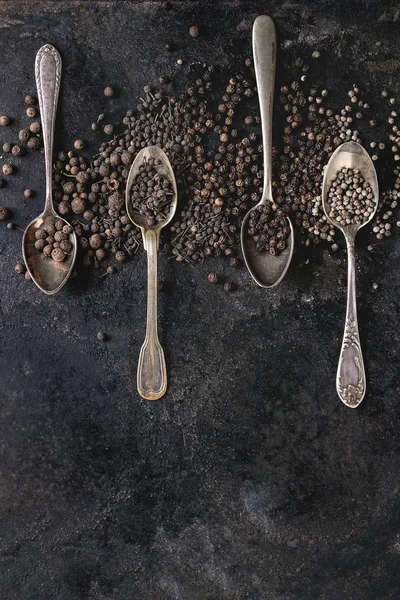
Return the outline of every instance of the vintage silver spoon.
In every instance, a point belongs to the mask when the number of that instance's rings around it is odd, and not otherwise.
[[[133,224],[141,229],[144,247],[147,252],[148,270],[147,317],[146,336],[140,352],[137,374],[137,386],[140,396],[148,400],[155,400],[160,398],[165,394],[167,386],[167,374],[164,353],[158,338],[157,317],[157,255],[161,229],[169,223],[175,214],[177,203],[177,190],[175,178],[171,165],[165,153],[158,146],[149,146],[141,150],[136,157],[130,169],[126,187],[126,207],[127,213]],[[170,207],[170,212],[166,219],[153,227],[147,226],[146,217],[132,210],[131,197],[132,186],[139,172],[139,167],[151,158],[160,160],[161,164],[156,167],[159,172],[170,180],[173,191],[173,197]]]
[[[260,15],[256,19],[253,26],[253,53],[261,117],[263,148],[264,176],[262,198],[256,206],[266,205],[273,202],[272,189],[272,124],[274,89],[276,62],[276,35],[274,23],[268,15]],[[293,228],[290,219],[286,217],[290,231],[287,248],[277,255],[273,256],[266,251],[257,250],[255,243],[248,234],[248,219],[254,207],[244,217],[241,229],[241,246],[246,265],[253,278],[260,287],[269,288],[276,286],[283,278],[290,264],[293,252],[294,242]]]
[[[352,408],[357,407],[363,399],[366,391],[366,378],[359,336],[356,300],[355,243],[355,238],[358,230],[372,220],[378,207],[379,199],[379,194],[377,176],[373,162],[364,148],[356,142],[346,142],[337,148],[331,157],[325,169],[322,188],[322,204],[327,219],[331,224],[340,229],[345,237],[348,257],[348,280],[346,317],[344,334],[337,372],[336,386],[338,395],[345,405]],[[374,197],[375,209],[368,218],[360,224],[343,225],[334,219],[329,217],[330,207],[328,193],[332,183],[336,179],[337,173],[344,167],[359,170],[364,180],[369,183]]]
[[[61,75],[61,57],[54,47],[47,44],[38,51],[35,63],[35,74],[42,125],[45,159],[46,183],[46,195],[44,211],[40,216],[32,220],[26,228],[23,237],[22,248],[25,264],[33,281],[45,294],[52,295],[59,291],[69,278],[76,258],[77,244],[75,232],[68,234],[72,249],[63,262],[56,262],[52,258],[46,257],[34,247],[36,241],[35,234],[36,230],[44,225],[53,223],[55,219],[64,221],[66,226],[70,224],[56,213],[53,206],[52,191],[52,160],[55,122]]]

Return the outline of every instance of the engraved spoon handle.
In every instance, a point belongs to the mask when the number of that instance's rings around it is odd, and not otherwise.
[[[61,58],[57,50],[51,45],[47,44],[40,48],[36,56],[35,67],[35,72],[37,91],[42,124],[45,159],[46,181],[46,190],[45,213],[54,213],[52,198],[52,161],[55,121],[60,85],[62,63]]]
[[[346,320],[344,334],[338,367],[336,385],[338,394],[340,398],[348,407],[355,408],[360,404],[364,397],[366,389],[366,379],[362,354],[359,336],[356,299],[355,247],[355,235],[346,235],[346,239],[348,259],[348,280]]]
[[[146,332],[146,337],[141,349],[138,363],[137,378],[137,386],[139,394],[145,399],[150,400],[155,400],[162,397],[165,394],[167,386],[167,373],[163,349],[158,338],[157,315],[157,265],[158,235],[157,231],[149,230],[145,232],[142,231],[144,239],[144,244],[147,251],[148,271],[147,321]]]
[[[259,99],[261,118],[263,150],[264,171],[263,200],[272,200],[272,123],[276,60],[276,33],[274,23],[270,17],[266,15],[261,15],[256,18],[253,27],[253,53],[258,95]]]

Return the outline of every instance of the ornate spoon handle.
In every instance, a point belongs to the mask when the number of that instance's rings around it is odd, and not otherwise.
[[[40,48],[36,56],[35,69],[36,82],[42,125],[45,156],[46,182],[46,195],[45,212],[53,212],[52,193],[52,160],[55,122],[60,85],[62,63],[61,58],[57,50],[52,46],[47,44]]]
[[[353,408],[357,407],[363,399],[366,391],[366,379],[362,354],[359,336],[356,300],[355,250],[355,237],[346,235],[346,239],[348,258],[348,280],[346,321],[340,357],[338,367],[336,385],[338,394],[340,398],[346,406]]]

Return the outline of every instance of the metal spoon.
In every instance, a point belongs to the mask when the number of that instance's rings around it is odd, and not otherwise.
[[[126,187],[126,207],[127,213],[133,224],[141,229],[144,247],[147,252],[148,264],[147,322],[145,339],[140,352],[137,374],[137,386],[139,394],[146,400],[155,400],[160,398],[165,394],[167,386],[167,373],[163,349],[158,339],[157,322],[157,255],[161,229],[169,223],[175,214],[177,203],[177,189],[173,170],[166,154],[158,146],[149,146],[141,150],[136,157],[130,169]],[[173,191],[173,196],[168,217],[153,227],[148,226],[145,217],[132,210],[131,199],[131,191],[134,181],[138,175],[140,166],[150,159],[159,159],[162,163],[156,167],[159,172],[170,180]]]
[[[355,247],[355,238],[358,230],[372,220],[378,207],[379,199],[379,194],[377,176],[373,162],[364,148],[356,142],[346,142],[337,148],[331,157],[325,170],[322,188],[322,202],[325,215],[330,223],[341,230],[345,237],[348,256],[348,280],[346,320],[344,334],[338,367],[336,383],[337,393],[346,406],[353,408],[357,407],[363,399],[366,391],[366,379],[359,335],[356,300]],[[360,224],[343,225],[329,217],[330,208],[328,194],[330,187],[342,167],[358,169],[364,180],[368,182],[374,195],[375,209],[368,219]]]
[[[52,191],[52,161],[55,119],[60,85],[61,71],[61,57],[55,48],[50,45],[44,45],[37,53],[35,64],[35,74],[42,125],[45,157],[46,183],[46,195],[44,211],[40,216],[32,220],[26,228],[23,237],[22,248],[24,260],[30,275],[35,284],[46,294],[51,295],[60,290],[70,276],[76,258],[77,244],[75,232],[69,233],[69,240],[72,246],[71,251],[61,263],[45,256],[35,248],[35,231],[44,225],[53,223],[55,219],[64,221],[66,225],[70,225],[56,213],[53,206]]]
[[[274,88],[276,64],[276,35],[274,23],[268,15],[262,15],[256,18],[253,27],[253,52],[258,94],[260,106],[263,146],[264,177],[262,198],[257,206],[266,205],[273,202],[272,191],[272,123]],[[289,266],[293,254],[294,238],[293,229],[290,219],[286,217],[290,231],[287,248],[279,254],[274,256],[267,251],[258,251],[252,238],[248,234],[248,218],[254,207],[246,214],[241,229],[241,242],[244,259],[249,272],[258,285],[265,288],[271,288],[277,285],[283,278]]]

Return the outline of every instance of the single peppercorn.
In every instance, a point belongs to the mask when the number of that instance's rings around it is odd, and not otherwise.
[[[27,145],[29,149],[36,149],[40,148],[41,144],[41,142],[39,138],[37,137],[32,137],[28,140]]]
[[[15,266],[15,272],[19,274],[24,274],[26,270],[26,268],[24,264],[22,263],[17,263]]]
[[[41,130],[41,124],[39,121],[35,121],[30,124],[29,129],[32,133],[36,134],[40,132]]]
[[[236,286],[233,282],[227,281],[227,283],[226,281],[223,287],[226,292],[231,292],[235,291],[236,287]]]
[[[14,173],[14,169],[12,164],[8,163],[5,163],[2,168],[2,171],[4,175],[11,175]]]
[[[216,272],[210,272],[208,275],[208,282],[214,284],[218,283],[219,282],[219,278]]]
[[[3,152],[7,153],[11,153],[13,145],[13,144],[9,142],[5,142],[2,147],[3,151]]]
[[[25,128],[21,130],[20,131],[18,135],[20,141],[26,143],[29,139],[31,137],[31,133],[29,129]]]
[[[115,91],[111,86],[107,86],[104,90],[104,95],[107,97],[113,97],[115,95]]]
[[[23,147],[18,144],[16,144],[12,147],[12,151],[11,152],[13,156],[17,157],[23,155],[24,151]]]
[[[35,117],[37,113],[35,109],[36,108],[30,107],[29,106],[26,110],[26,114],[29,118],[33,118]]]
[[[106,334],[103,332],[99,331],[96,336],[98,340],[102,342],[106,340]]]
[[[115,257],[118,262],[122,262],[126,260],[126,253],[122,251],[117,251],[115,255]]]
[[[198,25],[192,25],[189,30],[189,33],[192,38],[196,38],[198,37],[200,33],[200,29]]]
[[[114,131],[114,127],[113,124],[106,124],[104,127],[104,133],[107,135],[112,135]]]
[[[29,105],[35,104],[36,102],[36,98],[32,95],[29,94],[25,96],[25,103]]]
[[[10,122],[10,120],[8,116],[3,115],[1,116],[0,117],[0,125],[3,126],[8,126]]]
[[[83,140],[79,139],[75,141],[74,144],[73,143],[75,149],[79,150],[83,150],[84,146],[84,144]]]
[[[0,221],[2,221],[8,218],[8,209],[5,207],[0,207]]]
[[[25,198],[31,198],[33,196],[33,192],[32,190],[28,188],[29,189],[25,189],[23,193]]]

